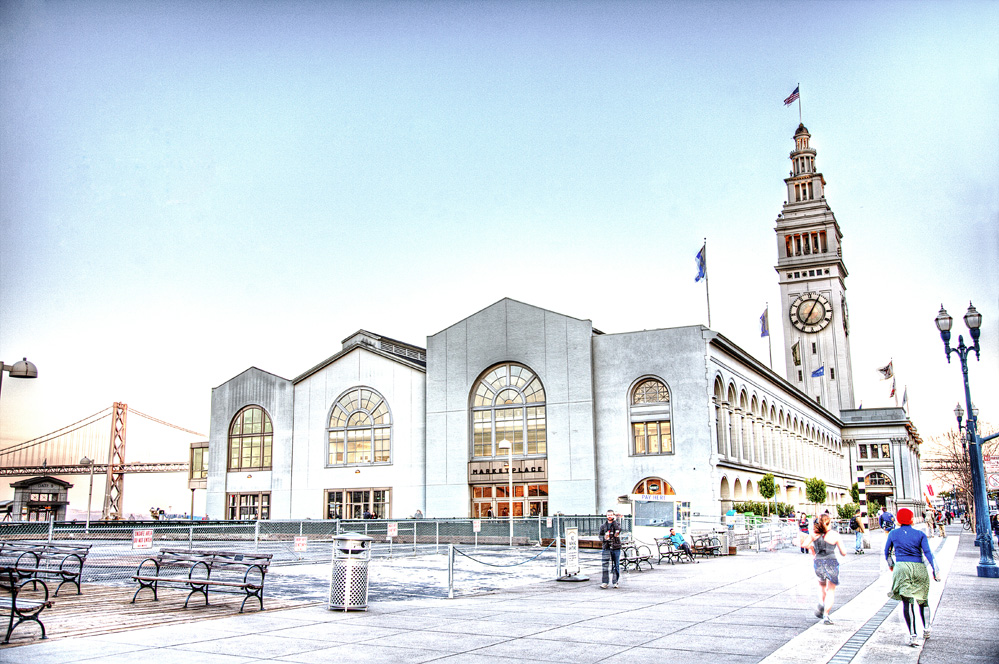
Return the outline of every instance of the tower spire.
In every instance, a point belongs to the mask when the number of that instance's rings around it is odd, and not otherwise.
[[[816,151],[810,144],[811,134],[801,122],[793,135],[794,149],[790,154],[791,170],[785,181],[787,199],[777,219],[778,257],[777,269],[784,313],[783,320],[787,379],[832,412],[853,408],[853,390],[845,280],[848,274],[842,255],[842,232],[825,196],[826,179],[816,168]]]

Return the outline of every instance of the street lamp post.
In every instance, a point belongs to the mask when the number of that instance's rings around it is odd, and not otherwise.
[[[86,528],[85,532],[89,534],[89,528],[91,517],[92,496],[93,490],[93,485],[94,467],[95,461],[85,456],[80,459],[80,465],[89,465],[90,469],[90,477],[88,499],[88,505],[86,521]]]
[[[3,372],[9,373],[12,378],[23,378],[30,379],[37,378],[38,371],[36,366],[25,358],[20,361],[16,362],[12,365],[8,365],[0,361],[0,389],[2,389],[2,384]]]
[[[951,348],[950,341],[953,320],[942,305],[935,320],[936,325],[944,344],[947,358],[950,363],[952,353],[957,353],[961,362],[966,405],[968,417],[965,429],[968,443],[968,455],[972,473],[972,484],[975,508],[976,530],[976,543],[980,551],[980,559],[977,569],[978,577],[999,578],[999,568],[996,564],[993,555],[994,550],[992,540],[981,444],[996,437],[995,435],[983,439],[979,437],[977,429],[978,410],[972,405],[968,374],[968,357],[973,350],[977,361],[980,349],[979,341],[982,316],[969,302],[969,308],[964,318],[974,344],[969,347],[965,345],[963,337],[959,335],[957,348]],[[960,427],[960,411],[955,408],[955,413],[958,417]]]
[[[512,471],[513,467],[512,463],[513,457],[511,441],[504,439],[497,443],[498,450],[506,449],[508,454],[508,498],[509,538],[510,546],[512,546],[513,534],[513,490]]]

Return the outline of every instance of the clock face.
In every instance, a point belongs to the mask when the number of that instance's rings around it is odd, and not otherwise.
[[[798,329],[806,333],[818,332],[828,325],[832,317],[832,308],[827,298],[820,294],[807,292],[796,298],[789,308],[789,317],[792,324]]]

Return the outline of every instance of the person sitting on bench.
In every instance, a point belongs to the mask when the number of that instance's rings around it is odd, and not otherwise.
[[[685,540],[682,534],[676,533],[672,527],[670,530],[669,538],[673,544],[677,549],[681,550],[689,556],[693,556],[692,550],[689,544]]]

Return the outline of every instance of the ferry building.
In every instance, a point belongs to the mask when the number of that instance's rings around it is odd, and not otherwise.
[[[769,472],[777,479],[779,501],[805,506],[804,480],[814,476],[826,480],[829,505],[850,502],[850,488],[855,481],[889,506],[922,509],[918,434],[902,409],[854,410],[843,236],[825,196],[825,185],[807,129],[801,124],[795,133],[784,206],[776,221],[777,271],[783,307],[786,373],[779,376],[720,333],[700,325],[612,334],[601,333],[589,320],[504,298],[427,337],[425,348],[362,330],[344,340],[339,351],[293,378],[283,378],[252,367],[213,390],[207,492],[211,518],[359,518],[367,512],[382,518],[407,518],[419,510],[428,517],[507,516],[511,474],[514,515],[597,514],[629,494],[677,494],[690,501],[694,515],[720,516],[735,502],[759,498],[758,481]]]

